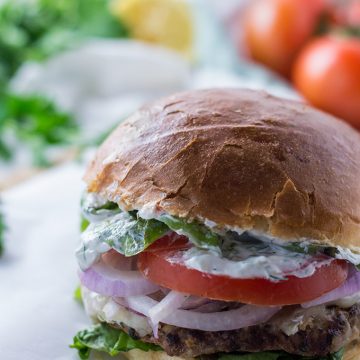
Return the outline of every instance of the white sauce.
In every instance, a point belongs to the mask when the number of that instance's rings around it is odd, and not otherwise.
[[[290,275],[302,278],[313,275],[316,269],[331,262],[332,258],[310,263],[312,256],[289,251],[281,247],[289,243],[257,231],[248,231],[249,234],[259,239],[259,244],[254,244],[254,239],[247,244],[230,241],[225,244],[231,248],[231,252],[223,249],[223,254],[215,250],[203,250],[195,247],[185,252],[183,259],[187,267],[211,274],[228,276],[234,278],[265,278],[275,281],[285,279]],[[110,250],[110,246],[100,241],[86,231],[81,235],[81,245],[76,253],[79,264],[83,270],[89,267],[98,260],[101,254]],[[139,209],[139,216],[145,219],[157,219],[163,214],[156,210],[155,204],[149,204]],[[355,265],[360,264],[360,255],[355,253],[348,249],[337,247],[338,251],[337,258],[347,260]],[[217,231],[217,224],[207,219],[203,219],[204,223],[215,231],[224,234],[224,230]],[[95,195],[90,199],[96,205],[100,204],[105,200]],[[305,247],[315,242],[308,239],[297,239]],[[240,235],[244,233],[243,229],[227,228]],[[91,230],[91,224],[87,230]],[[115,216],[123,216],[119,214]]]
[[[350,296],[345,297],[341,299],[329,303],[326,305],[334,305],[338,306],[342,308],[349,308],[355,304],[360,302],[360,292],[358,292]]]
[[[75,254],[78,263],[80,268],[84,271],[90,267],[100,259],[101,254],[105,253],[112,248],[107,244],[99,241],[96,237],[89,236],[87,235],[92,234],[88,231],[84,231],[81,235],[81,242],[80,246],[76,249]],[[91,223],[88,228],[91,228]]]
[[[215,251],[209,250],[203,250],[195,247],[188,250],[183,254],[183,259],[187,268],[193,269],[215,275],[221,275],[233,278],[264,278],[274,281],[286,279],[289,275],[304,278],[313,275],[317,268],[328,264],[333,260],[327,258],[321,261],[311,262],[312,256],[290,252],[273,244],[269,243],[264,246],[256,246],[250,247],[243,244],[235,245],[234,253],[226,257]]]
[[[85,193],[83,197],[83,207],[86,208],[98,208],[104,205],[108,202],[108,200],[102,196],[96,193],[90,192],[92,193]]]
[[[116,324],[119,325],[124,324],[136,330],[141,337],[152,333],[152,329],[147,321],[146,317],[137,314],[128,310],[124,307],[118,304],[110,297],[104,296],[91,291],[84,287],[82,287],[82,298],[86,312],[93,320],[98,321]]]
[[[145,205],[140,209],[138,211],[138,215],[142,218],[147,220],[154,219],[158,219],[163,213],[159,211],[156,210],[156,205],[150,203]]]
[[[336,258],[346,260],[355,265],[359,265],[360,263],[360,254],[355,253],[348,249],[337,246],[338,253],[336,254]]]
[[[107,243],[103,241],[105,239],[112,243],[121,248],[121,246],[118,240],[125,232],[126,234],[136,220],[128,220],[129,215],[125,212],[121,212],[98,223],[91,223],[81,235],[81,243],[75,253],[80,267],[84,271],[97,261],[98,261],[101,255],[111,249],[111,246]],[[115,227],[114,225],[117,221],[122,222],[122,226]],[[104,235],[104,229],[106,230]]]

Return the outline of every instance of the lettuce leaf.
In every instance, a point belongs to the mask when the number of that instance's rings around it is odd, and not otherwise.
[[[116,329],[104,323],[102,323],[92,327],[89,329],[83,330],[77,333],[73,340],[73,344],[70,347],[78,350],[79,357],[82,359],[88,359],[92,350],[102,351],[107,353],[112,356],[118,355],[121,352],[126,352],[134,349],[138,349],[144,351],[162,351],[161,347],[150,343],[146,343],[132,338],[122,330]]]
[[[161,215],[159,218],[160,221],[164,223],[172,230],[179,234],[187,236],[192,243],[201,248],[211,248],[219,246],[220,242],[219,240],[219,236],[213,232],[208,228],[204,225],[194,222],[187,222],[186,219],[183,219],[168,215]]]
[[[173,217],[167,215],[161,216],[161,221],[154,219],[147,220],[138,216],[137,212],[115,212],[115,214],[101,221],[89,223],[83,219],[81,223],[82,235],[82,244],[77,253],[79,260],[83,259],[87,260],[88,245],[101,244],[106,244],[120,253],[126,256],[133,256],[143,251],[154,242],[168,232],[170,229],[180,234],[186,235],[196,246],[203,248],[212,248],[218,245],[219,241],[218,235],[214,234],[204,226],[196,223],[188,223],[184,220]],[[115,210],[106,210],[109,211],[117,211]]]
[[[98,244],[104,243],[109,245],[109,246],[125,256],[133,256],[141,252],[154,242],[165,234],[170,229],[164,224],[156,220],[146,220],[138,217],[132,213],[122,212],[100,222],[90,224],[83,233],[82,237],[83,241],[83,245],[81,249],[82,254],[87,251],[87,244],[99,243]]]
[[[194,222],[188,222],[184,219],[177,218],[169,215],[162,215],[156,219],[145,219],[139,216],[138,211],[123,212],[116,203],[107,201],[102,197],[95,193],[84,193],[81,202],[81,209],[82,217],[80,226],[82,234],[82,244],[77,253],[79,261],[83,261],[89,265],[87,255],[91,253],[93,256],[94,245],[106,244],[120,253],[126,256],[133,256],[141,252],[166,233],[171,230],[187,236],[196,246],[207,249],[212,248],[219,245],[219,237],[204,225]],[[98,249],[107,247],[96,246]],[[92,249],[88,248],[92,245]]]
[[[342,360],[344,353],[344,349],[340,349],[338,352],[322,357],[305,357],[297,355],[294,355],[283,352],[262,352],[258,353],[236,354],[225,354],[219,356],[218,360]]]

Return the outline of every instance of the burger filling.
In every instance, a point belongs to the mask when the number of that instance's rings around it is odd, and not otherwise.
[[[195,221],[189,221],[159,212],[122,211],[118,205],[95,194],[86,194],[82,202],[83,217],[81,243],[76,253],[80,268],[79,274],[84,305],[88,313],[97,324],[91,328],[80,332],[75,336],[73,345],[83,359],[88,359],[91,349],[104,351],[112,355],[134,349],[146,351],[164,351],[170,355],[188,358],[233,360],[302,359],[342,359],[343,348],[359,337],[360,321],[360,275],[356,266],[360,264],[360,255],[343,248],[328,247],[307,239],[295,242],[283,242],[256,232],[222,229],[211,223],[211,227]]]

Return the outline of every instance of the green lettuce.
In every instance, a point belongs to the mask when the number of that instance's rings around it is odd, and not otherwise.
[[[82,212],[84,216],[81,223],[81,232],[88,230],[90,239],[98,243],[106,243],[117,251],[126,256],[132,256],[140,253],[168,231],[171,230],[179,234],[184,235],[196,246],[203,249],[219,249],[221,244],[221,237],[205,225],[194,221],[190,222],[183,218],[180,218],[166,214],[162,214],[155,219],[142,219],[137,211],[126,212],[122,212],[116,203],[112,202],[107,202],[98,206],[90,201],[86,201],[86,194],[82,203]],[[348,253],[341,249],[304,241],[306,242],[295,242],[278,246],[294,253],[299,253],[311,255],[324,254],[334,258],[347,260],[357,265],[360,269],[360,255],[352,253]],[[86,218],[91,218],[91,216],[98,216],[99,221],[106,216],[104,220],[95,223],[88,229],[89,222]],[[249,233],[248,238],[253,236]]]
[[[92,327],[89,329],[83,330],[77,333],[73,340],[73,344],[70,347],[78,350],[79,357],[82,359],[88,359],[92,350],[102,351],[107,353],[112,356],[116,356],[121,352],[126,352],[134,349],[138,349],[144,351],[162,351],[161,347],[150,343],[146,343],[134,339],[123,331],[112,327],[104,323],[102,323]]]
[[[160,221],[164,223],[172,230],[178,233],[186,236],[197,246],[201,248],[205,248],[216,247],[220,245],[219,236],[213,232],[204,225],[194,222],[187,222],[186,219],[183,219],[168,215],[161,215],[159,218]]]
[[[170,229],[163,223],[153,219],[147,220],[137,217],[134,213],[121,212],[121,213],[97,223],[92,223],[90,228],[89,226],[83,235],[89,240],[100,243],[105,243],[125,256],[133,256],[141,252],[154,242],[165,234]]]
[[[125,256],[132,256],[141,252],[166,233],[171,230],[186,236],[197,246],[203,248],[209,248],[219,246],[219,236],[203,225],[195,222],[188,222],[184,219],[177,218],[169,215],[162,215],[157,219],[144,219],[140,217],[137,211],[123,212],[116,203],[110,201],[103,203],[101,199],[96,199],[96,195],[92,197],[85,193],[81,202],[82,217],[80,226],[85,240],[82,250],[83,254],[86,250],[86,242],[91,240],[91,243],[105,243]],[[93,217],[98,220],[91,223],[91,228],[89,220]]]
[[[236,354],[228,354],[219,356],[218,360],[342,360],[344,353],[344,349],[340,349],[338,352],[322,357],[305,357],[297,355],[294,355],[283,352],[262,352],[258,353]]]
[[[144,219],[138,216],[137,212],[119,212],[112,216],[101,221],[92,223],[89,228],[89,223],[86,219],[82,219],[81,225],[84,241],[82,249],[83,254],[87,250],[86,243],[105,243],[120,253],[126,256],[133,256],[141,252],[164,235],[170,230],[172,230],[180,234],[186,235],[196,246],[203,248],[209,248],[217,246],[219,242],[218,236],[202,225],[195,223],[189,223],[181,219],[166,215],[161,216],[160,221],[155,219]]]

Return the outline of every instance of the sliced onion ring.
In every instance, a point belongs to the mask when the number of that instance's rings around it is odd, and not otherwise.
[[[149,317],[154,324],[159,323],[163,319],[170,315],[174,311],[181,307],[185,300],[187,299],[188,295],[174,291],[170,291],[164,298],[153,307],[149,311]]]
[[[360,271],[352,271],[349,275],[348,279],[340,286],[329,292],[315,299],[300,305],[304,308],[308,308],[326,303],[338,300],[343,298],[347,296],[350,296],[360,291]]]
[[[202,313],[185,310],[175,310],[169,315],[160,321],[167,324],[185,328],[206,331],[223,331],[234,330],[254,325],[265,322],[281,309],[281,307],[263,307],[252,305],[244,305],[240,308],[226,311],[209,313]],[[134,297],[129,297],[126,299],[119,299],[119,303],[148,317],[150,316],[150,310],[159,303],[147,296],[136,296]]]
[[[129,271],[119,270],[107,265],[101,260],[85,271],[79,271],[79,277],[82,284],[90,290],[103,295],[115,297],[123,297],[143,295],[150,294],[159,290],[159,286],[145,279],[141,273],[137,271]]]

